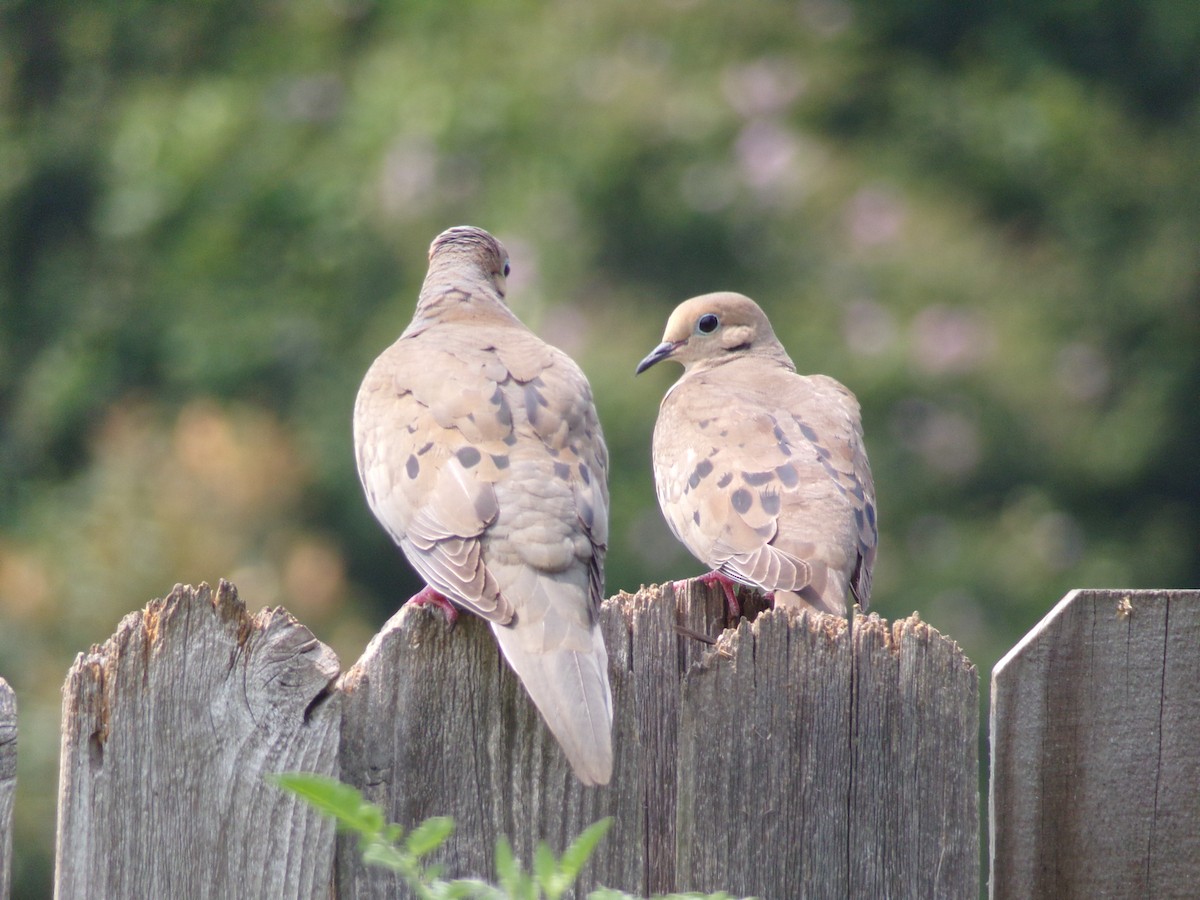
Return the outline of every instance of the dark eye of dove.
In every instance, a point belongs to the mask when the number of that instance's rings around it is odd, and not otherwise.
[[[720,326],[719,318],[714,314],[709,313],[700,317],[697,323],[697,330],[702,334],[711,334]]]

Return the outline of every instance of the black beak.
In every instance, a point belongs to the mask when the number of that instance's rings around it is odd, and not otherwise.
[[[674,352],[683,342],[678,342],[664,341],[658,345],[655,349],[640,362],[636,368],[635,375],[641,373],[655,364],[670,357]]]

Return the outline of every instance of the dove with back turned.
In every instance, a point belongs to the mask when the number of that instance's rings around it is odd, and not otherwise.
[[[864,610],[868,607],[878,534],[873,481],[865,449],[858,401],[848,389],[827,375],[799,375],[764,313],[754,301],[738,293],[720,292],[692,298],[679,305],[669,317],[662,342],[637,366],[638,373],[667,358],[682,363],[685,372],[663,398],[653,436],[653,468],[659,504],[672,531],[694,556],[715,570],[709,577],[721,582],[732,608],[737,609],[730,580],[774,592],[776,605],[845,615],[848,588]]]
[[[604,784],[610,780],[612,704],[606,652],[599,626],[608,522],[607,453],[588,382],[570,357],[540,340],[518,320],[504,301],[509,264],[505,249],[490,233],[469,226],[444,231],[431,244],[428,270],[410,326],[373,363],[362,382],[354,409],[354,437],[358,471],[370,508],[429,586],[412,600],[461,607],[487,619],[501,649],[584,784]]]

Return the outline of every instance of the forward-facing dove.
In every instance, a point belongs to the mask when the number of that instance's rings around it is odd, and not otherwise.
[[[663,398],[653,436],[653,468],[659,504],[672,531],[694,556],[715,570],[709,577],[721,582],[731,606],[736,608],[731,580],[774,592],[776,605],[845,615],[847,588],[863,609],[868,608],[877,541],[875,491],[865,449],[858,401],[848,389],[827,375],[800,376],[758,304],[741,294],[722,292],[694,297],[679,305],[669,317],[662,342],[637,366],[638,373],[665,359],[677,360],[685,371]]]
[[[604,784],[610,781],[612,704],[606,652],[598,622],[608,530],[607,453],[588,381],[570,357],[536,337],[510,310],[505,299],[509,260],[501,243],[480,228],[456,227],[443,232],[431,244],[428,270],[410,326],[373,363],[361,384],[353,414],[357,469],[371,509],[428,586],[412,600],[464,608],[488,620],[502,651],[584,784]]]

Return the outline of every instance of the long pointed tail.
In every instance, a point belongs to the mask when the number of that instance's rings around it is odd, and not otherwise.
[[[547,647],[543,625],[519,621],[510,626],[492,625],[504,656],[518,676],[566,755],[579,781],[589,785],[608,784],[612,773],[612,704],[607,655],[598,625],[591,627],[590,646],[574,650],[567,646]]]

